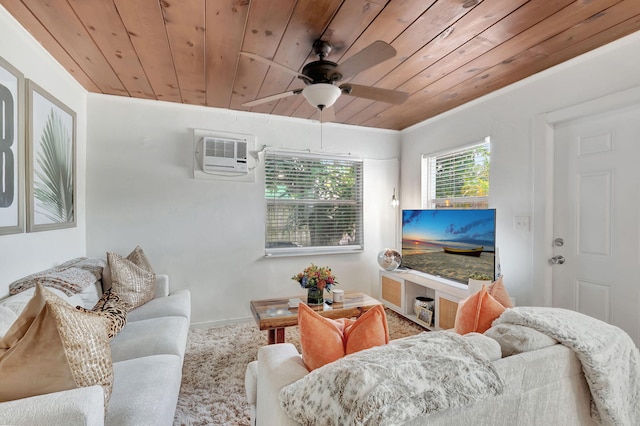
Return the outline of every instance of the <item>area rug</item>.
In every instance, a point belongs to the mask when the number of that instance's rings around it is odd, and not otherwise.
[[[248,363],[256,359],[259,347],[267,344],[266,332],[261,332],[254,322],[246,322],[213,328],[190,328],[183,368],[183,377],[175,416],[174,425],[250,425],[250,412],[244,388],[245,369]],[[385,308],[391,340],[424,332],[423,328]],[[299,347],[299,327],[288,327],[285,332],[285,340]]]

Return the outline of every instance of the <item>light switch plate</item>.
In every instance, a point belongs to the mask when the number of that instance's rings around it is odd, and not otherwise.
[[[514,219],[514,229],[518,231],[529,231],[530,229],[530,218],[527,216],[515,216]]]

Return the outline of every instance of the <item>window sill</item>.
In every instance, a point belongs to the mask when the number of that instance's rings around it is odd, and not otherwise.
[[[285,248],[277,248],[265,249],[265,257],[288,257],[299,256],[322,255],[339,254],[362,253],[364,250],[361,245],[350,245],[346,246],[322,247],[307,247]]]

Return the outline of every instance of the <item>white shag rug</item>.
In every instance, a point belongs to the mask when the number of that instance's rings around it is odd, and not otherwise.
[[[244,386],[245,371],[248,363],[256,359],[259,347],[267,344],[266,332],[259,331],[254,321],[212,328],[190,328],[183,368],[183,377],[175,416],[174,425],[194,426],[209,425],[250,425],[250,413]],[[392,340],[420,333],[423,328],[385,308],[388,322],[389,333]],[[287,327],[285,333],[285,341],[292,343],[299,349],[299,327]]]

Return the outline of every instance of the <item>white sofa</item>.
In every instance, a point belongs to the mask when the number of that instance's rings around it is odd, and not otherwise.
[[[189,290],[182,290],[171,293],[169,287],[169,277],[165,275],[156,275],[157,291],[154,299],[128,313],[126,326],[111,341],[114,376],[113,389],[105,415],[103,390],[101,386],[86,387],[0,403],[0,424],[23,425],[112,425],[116,426],[165,425],[173,424],[182,375],[182,367],[190,321],[191,304]],[[71,299],[70,303],[75,304],[78,299]]]
[[[590,393],[578,359],[573,351],[562,345],[551,343],[534,350],[503,357],[500,349],[497,356],[489,357],[504,383],[504,392],[461,408],[449,409],[417,417],[402,424],[415,425],[510,425],[571,425],[582,426],[594,424],[590,412]],[[290,419],[280,406],[279,393],[284,387],[301,379],[309,373],[302,360],[301,356],[292,344],[284,343],[260,348],[257,360],[249,364],[246,374],[246,393],[252,408],[253,424],[286,426],[299,424]]]

